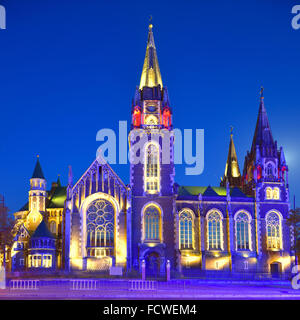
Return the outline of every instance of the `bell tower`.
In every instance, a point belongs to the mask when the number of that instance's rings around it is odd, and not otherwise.
[[[174,136],[172,124],[172,115],[167,88],[163,86],[153,34],[153,25],[149,24],[149,28],[146,52],[140,83],[136,90],[132,105],[132,119],[131,130],[129,134],[130,154],[130,178],[131,200],[131,220],[129,224],[131,238],[128,242],[129,264],[132,268],[140,271],[144,259],[148,273],[164,274],[167,260],[174,264],[174,215],[175,201],[173,189],[175,172],[174,165]]]

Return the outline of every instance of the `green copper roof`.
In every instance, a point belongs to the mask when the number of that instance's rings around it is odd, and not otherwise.
[[[49,230],[44,220],[42,220],[42,221],[37,228],[31,237],[32,239],[37,238],[50,238],[54,239],[55,238],[54,236]]]
[[[64,203],[66,199],[66,187],[63,187],[59,186],[57,187],[56,187],[54,192],[52,196],[49,200],[49,205],[48,203],[47,208],[64,208]]]
[[[37,158],[37,160],[34,171],[32,177],[32,179],[37,178],[41,179],[45,179],[41,166],[39,160],[39,158]]]

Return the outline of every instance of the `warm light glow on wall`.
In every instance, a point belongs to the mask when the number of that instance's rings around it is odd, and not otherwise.
[[[127,257],[127,246],[125,236],[124,238],[119,240],[119,244],[117,250],[116,260],[116,264],[120,264],[124,265],[126,263]]]

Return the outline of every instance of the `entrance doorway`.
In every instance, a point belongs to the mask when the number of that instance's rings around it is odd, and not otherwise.
[[[270,264],[270,270],[272,277],[277,278],[280,276],[282,270],[281,269],[281,263],[277,262],[275,262]]]
[[[146,265],[146,276],[152,278],[156,278],[159,276],[160,270],[160,257],[158,253],[154,252],[149,252],[151,253],[148,253],[145,259]]]

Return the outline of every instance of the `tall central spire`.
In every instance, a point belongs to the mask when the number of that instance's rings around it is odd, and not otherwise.
[[[150,22],[149,27],[148,37],[147,44],[146,53],[143,68],[141,78],[139,89],[143,89],[143,87],[156,87],[159,85],[163,87],[161,75],[159,67],[158,61],[154,39],[152,30],[153,26]]]

